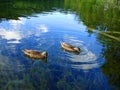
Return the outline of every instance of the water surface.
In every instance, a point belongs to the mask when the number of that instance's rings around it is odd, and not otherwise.
[[[26,2],[21,0],[21,1],[6,2],[2,2],[1,6],[5,4],[9,8],[5,9],[1,16],[0,21],[1,19],[0,26],[0,80],[0,89],[5,90],[107,90],[116,89],[119,84],[119,66],[117,67],[115,66],[117,61],[119,60],[120,51],[119,44],[119,33],[118,28],[120,27],[116,24],[110,27],[108,22],[100,20],[96,20],[91,21],[92,18],[86,16],[83,14],[87,13],[88,7],[84,6],[85,3],[81,1],[77,6],[84,5],[76,9],[78,10],[74,10],[75,6],[67,2],[73,2],[70,0],[53,1],[50,3],[52,1],[35,1],[37,2],[28,1]],[[25,56],[21,50],[30,49],[41,51],[47,51],[48,55],[47,61],[41,59],[37,60],[33,60]],[[72,44],[72,45],[80,48],[81,50],[80,54],[70,53],[72,52],[67,52],[61,49],[60,42],[63,41]],[[115,65],[110,66],[115,70],[115,74],[112,69],[108,70],[110,63],[109,65],[110,60],[115,63]],[[93,6],[97,5],[90,2],[87,2],[88,6]],[[114,22],[120,22],[119,16],[117,21],[115,18]],[[105,35],[107,30],[110,34]],[[102,19],[98,17],[98,14],[95,14],[97,18]],[[84,8],[87,8],[87,10],[83,12]],[[12,11],[10,16],[8,11]],[[97,8],[102,7],[102,5]],[[88,15],[92,16],[90,13]],[[37,3],[41,3],[40,5]],[[115,13],[116,15],[120,15]],[[106,19],[107,21],[109,17]],[[111,84],[111,80],[113,80]],[[47,8],[46,3],[48,6]],[[116,10],[117,13],[117,7]],[[95,22],[98,21],[98,23]],[[112,29],[112,31],[109,30]]]

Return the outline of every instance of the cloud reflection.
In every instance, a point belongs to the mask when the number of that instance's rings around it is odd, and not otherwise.
[[[11,25],[14,30],[19,30],[22,24],[23,25],[24,25],[26,21],[26,19],[21,17],[19,17],[19,20],[9,20],[10,25]]]
[[[43,33],[47,33],[48,31],[48,29],[46,25],[42,24],[41,24],[37,26],[36,25],[36,30],[33,32],[35,32],[35,36],[39,36]]]
[[[25,18],[19,17],[19,20],[9,20],[7,23],[3,24],[7,26],[5,27],[0,27],[0,37],[4,39],[8,40],[8,43],[20,43],[20,40],[24,38],[26,38],[32,35],[36,36],[40,36],[43,32],[44,33],[48,32],[48,29],[46,25],[42,24],[36,24],[36,25],[33,23],[29,23],[28,25],[29,20],[28,20]],[[31,28],[26,27],[28,26]]]
[[[0,35],[3,39],[10,40],[16,40],[18,44],[19,40],[21,40],[22,37],[19,32],[15,31],[13,31],[9,30],[9,31],[2,28],[0,28]]]
[[[44,25],[39,25],[38,28],[38,30],[41,30],[41,32],[48,32],[48,28]]]

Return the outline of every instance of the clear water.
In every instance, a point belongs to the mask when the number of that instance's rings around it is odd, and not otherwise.
[[[57,9],[50,12],[35,13],[29,16],[29,15],[25,17],[19,16],[17,20],[16,19],[12,19],[6,20],[4,17],[0,23],[0,80],[0,88],[4,90],[60,90],[108,90],[113,89],[113,86],[109,84],[108,78],[103,72],[101,68],[104,64],[105,64],[106,60],[101,54],[103,50],[103,45],[98,39],[98,33],[94,33],[92,34],[88,33],[88,29],[87,27],[82,20],[80,22],[76,14],[69,11],[67,13],[59,11],[59,9]],[[32,60],[32,59],[25,56],[22,51],[22,50],[26,49],[31,49],[41,51],[47,51],[48,55],[47,60],[45,61],[40,59],[38,60]],[[60,42],[63,41],[72,44],[72,45],[80,48],[81,50],[80,54],[78,54],[67,52],[61,49]]]

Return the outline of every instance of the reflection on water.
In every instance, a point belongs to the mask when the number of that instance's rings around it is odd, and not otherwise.
[[[72,55],[70,60],[73,62],[77,63],[79,64],[72,64],[72,67],[79,69],[81,69],[86,70],[95,68],[99,67],[99,62],[97,62],[97,58],[95,54],[94,54],[90,51],[89,51],[86,49],[84,47],[82,51],[84,52],[81,52],[81,54],[77,56],[73,55]],[[80,64],[81,63],[83,64]]]
[[[96,21],[92,20],[95,18],[90,18],[91,15],[95,16],[96,14],[97,21],[100,19],[98,13],[91,14],[87,11],[91,6],[91,5],[95,3],[90,3],[81,2],[77,0],[78,7],[74,6],[73,1],[69,0],[65,0],[65,8],[64,6],[65,12],[63,9],[63,5],[64,5],[62,0],[61,1],[53,0],[54,4],[50,0],[44,1],[40,0],[35,2],[31,1],[26,2],[24,1],[17,1],[13,0],[15,1],[11,3],[4,3],[9,6],[6,7],[9,13],[2,8],[3,13],[0,18],[1,22],[0,23],[0,79],[1,77],[0,84],[0,90],[75,90],[107,90],[114,89],[108,82],[108,78],[112,78],[111,80],[116,80],[112,83],[116,83],[117,80],[119,80],[119,73],[117,77],[118,70],[113,71],[117,78],[113,79],[114,74],[111,73],[112,69],[108,70],[104,67],[110,67],[109,64],[105,66],[104,65],[106,59],[111,60],[111,62],[115,63],[113,57],[117,60],[119,59],[119,51],[117,51],[118,48],[116,42],[113,44],[110,43],[114,42],[114,38],[112,37],[113,40],[100,36],[99,33],[95,33],[92,31],[88,31],[87,27],[93,28],[99,26],[102,28],[103,23],[100,25],[96,25]],[[37,60],[33,60],[27,57],[23,54],[22,50],[27,49],[25,48],[29,49],[41,51],[41,52],[46,51],[48,52],[48,57],[46,61],[41,59]],[[67,52],[61,49],[60,41],[63,41],[69,43],[72,45],[80,48],[81,52],[78,54]],[[105,76],[102,71],[109,72],[109,77]],[[105,27],[109,30],[111,24],[107,23]],[[118,30],[117,24],[114,24],[112,28]],[[102,11],[99,7],[93,9],[99,9],[100,14]],[[110,37],[115,34],[113,33],[107,36]],[[114,19],[117,23],[119,20]],[[106,10],[109,14],[108,8]],[[13,17],[10,15],[8,15],[12,13]],[[104,66],[102,70],[101,71],[101,67]],[[75,12],[76,8],[79,9]],[[98,4],[98,1],[94,2]],[[106,33],[110,33],[107,30]],[[115,33],[120,34],[116,31]],[[70,1],[72,3],[67,3]],[[89,8],[85,6],[90,6]],[[24,15],[26,17],[21,17]],[[100,32],[101,29],[97,31]],[[112,59],[108,58],[112,57]],[[119,86],[119,84],[116,85]],[[93,2],[95,1],[90,1]],[[101,54],[102,51],[102,56]],[[118,67],[119,68],[119,64]]]
[[[18,32],[14,31],[9,31],[1,28],[0,30],[1,32],[0,31],[0,36],[4,39],[10,40],[7,42],[10,43],[10,42],[13,43],[19,43],[19,39],[20,41],[22,37],[21,36]],[[13,41],[10,41],[11,40]],[[14,42],[14,40],[15,40],[15,41]]]
[[[99,68],[105,62],[102,58],[98,61],[99,56],[95,53],[93,49],[97,48],[99,53],[101,49],[100,49],[98,44],[97,46],[97,41],[93,44],[97,47],[92,48],[88,47],[93,43],[85,41],[89,38],[93,39],[95,37],[88,37],[88,35],[86,31],[85,33],[86,28],[83,24],[83,23],[78,24],[74,19],[73,15],[71,14],[65,14],[57,12],[54,12],[51,16],[51,14],[42,15],[38,14],[37,17],[32,17],[28,19],[27,18],[23,18],[18,20],[2,21],[0,24],[0,38],[1,36],[0,42],[2,42],[1,47],[0,56],[1,54],[1,70],[5,73],[1,73],[2,77],[12,77],[9,81],[9,86],[4,86],[8,88],[14,84],[17,89],[18,87],[17,85],[25,84],[23,83],[27,82],[25,78],[29,81],[31,81],[31,76],[32,78],[32,82],[27,85],[33,86],[31,87],[35,89],[34,84],[36,84],[37,85],[36,90],[41,88],[48,89],[42,86],[44,86],[42,82],[46,85],[46,87],[54,89],[61,88],[66,88],[63,86],[67,85],[68,87],[65,89],[74,89],[72,88],[80,89],[78,88],[85,89],[90,88],[90,86],[95,87],[95,89],[109,88],[106,81],[104,80],[107,80],[102,73]],[[34,49],[42,51],[47,51],[48,53],[47,63],[43,63],[47,61],[35,60],[33,61],[32,59],[25,57],[21,50],[26,49],[24,48],[33,49]],[[81,48],[81,52],[77,55],[78,54],[71,53],[61,50],[60,41],[64,41],[69,43],[77,47]],[[95,80],[96,83],[99,79],[98,76],[106,79],[101,79],[104,81],[99,81],[105,84],[96,86],[96,84],[90,82],[92,82]],[[57,17],[61,17],[60,21],[55,19]],[[4,76],[4,75],[8,70],[8,75]],[[89,76],[88,78],[84,77],[84,75]],[[73,86],[77,83],[79,83],[77,86]],[[90,78],[91,76],[93,73],[93,78]],[[69,24],[73,26],[68,27]],[[51,21],[45,21],[49,19]],[[16,42],[19,41],[19,43],[13,43]],[[16,74],[16,78],[12,78],[15,76]],[[53,22],[58,22],[54,24],[53,23]],[[41,87],[38,86],[40,83]],[[99,74],[94,74],[97,72]],[[16,73],[15,75],[11,73]],[[64,22],[65,17],[66,21]],[[59,22],[63,22],[62,24]],[[6,80],[5,81],[7,84]]]

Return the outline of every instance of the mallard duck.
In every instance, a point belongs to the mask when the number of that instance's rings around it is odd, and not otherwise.
[[[23,53],[29,57],[33,59],[46,59],[47,57],[47,52],[40,52],[36,50],[30,50],[26,49],[22,51],[24,52]]]
[[[75,52],[79,53],[80,52],[80,48],[76,47],[73,46],[67,43],[63,42],[61,42],[61,47],[65,50],[66,50],[70,52]]]

